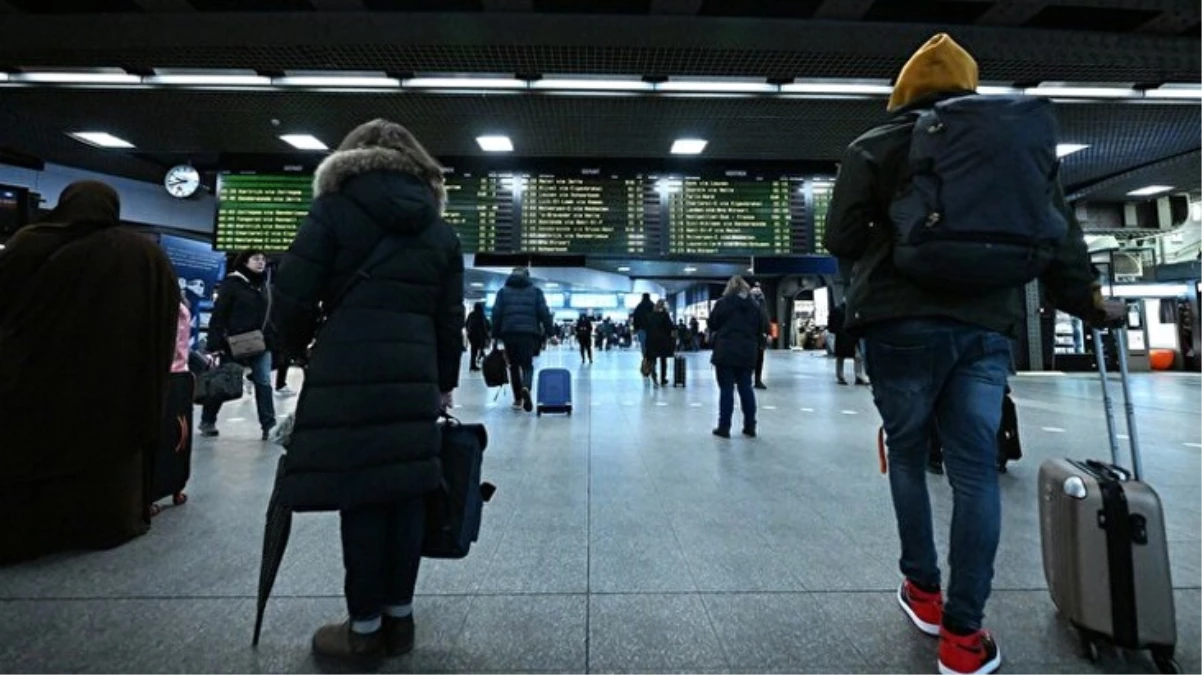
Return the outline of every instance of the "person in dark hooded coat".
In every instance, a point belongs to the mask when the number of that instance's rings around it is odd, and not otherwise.
[[[164,253],[149,237],[119,226],[119,197],[113,189],[102,183],[88,181],[68,185],[46,222],[20,230],[0,254],[0,482],[0,563],[12,563],[59,551],[113,547],[146,532],[148,525],[148,483],[163,421],[167,382],[173,359],[181,295],[176,277]]]
[[[424,497],[439,488],[442,477],[439,455],[441,434],[437,421],[457,385],[463,343],[463,258],[458,236],[442,218],[445,196],[441,167],[403,126],[380,119],[356,128],[316,171],[312,210],[280,265],[274,293],[274,322],[285,348],[300,353],[316,336],[297,409],[293,433],[277,488],[282,503],[298,510],[339,510],[350,620],[321,628],[313,638],[313,651],[323,657],[346,658],[407,653],[414,645],[412,605],[425,521]],[[318,318],[327,316],[318,332]]]
[[[467,333],[468,341],[471,347],[471,371],[479,371],[487,344],[491,337],[491,324],[485,314],[485,302],[476,302],[471,313],[467,319],[465,328]]]

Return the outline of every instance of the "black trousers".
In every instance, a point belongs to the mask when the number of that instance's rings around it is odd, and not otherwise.
[[[281,351],[277,351],[274,356],[276,369],[275,390],[280,390],[287,386],[287,381],[288,375],[292,362],[290,355]]]
[[[766,349],[762,347],[758,349],[757,360],[755,368],[755,377],[754,382],[758,384],[763,383],[763,370],[764,366]]]
[[[350,617],[355,620],[370,620],[380,616],[385,605],[404,605],[412,602],[421,558],[421,547],[425,524],[425,502],[421,498],[393,504],[367,506],[341,512],[341,534],[345,571],[345,593]]]
[[[471,369],[479,368],[482,359],[484,355],[486,342],[471,342]]]
[[[591,362],[593,359],[593,349],[591,337],[586,336],[578,338],[582,362],[586,359]]]
[[[510,379],[514,394],[514,400],[519,402],[522,398],[522,389],[534,389],[533,377],[534,373],[533,362],[540,338],[531,334],[501,336],[510,369]]]

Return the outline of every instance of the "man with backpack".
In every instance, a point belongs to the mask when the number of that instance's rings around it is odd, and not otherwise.
[[[554,328],[553,316],[548,307],[543,291],[533,284],[528,268],[518,267],[513,270],[505,285],[497,294],[492,314],[493,335],[503,342],[510,367],[510,381],[513,388],[514,398],[513,409],[533,412],[533,400],[530,393],[534,385],[534,359],[541,349],[541,344]]]
[[[944,673],[992,673],[1001,665],[1000,649],[981,624],[991,583],[1002,518],[996,468],[997,433],[1011,360],[1010,340],[1024,325],[1023,285],[1037,278],[1058,308],[1096,324],[1115,320],[1123,309],[1101,300],[1079,225],[1065,201],[1057,176],[1055,117],[1049,101],[1017,96],[977,96],[978,74],[976,61],[948,36],[940,33],[921,47],[902,69],[887,108],[895,117],[852,142],[842,163],[829,210],[824,245],[850,273],[845,330],[867,341],[867,364],[888,441],[889,478],[901,542],[899,604],[922,633],[940,637],[939,668]],[[954,500],[949,559],[951,571],[945,606],[925,474],[932,429],[937,423]]]

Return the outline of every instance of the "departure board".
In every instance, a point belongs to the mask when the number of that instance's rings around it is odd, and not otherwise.
[[[527,252],[613,253],[642,255],[647,252],[646,211],[647,196],[654,193],[641,176],[627,177],[532,175],[525,179],[521,202],[520,225],[520,250]]]
[[[794,246],[795,203],[804,203],[804,198],[796,181],[785,178],[759,180],[742,178],[710,179],[687,177],[665,179],[668,207],[668,252],[672,254],[711,254],[767,255],[792,253]]]
[[[499,235],[505,240],[504,233],[512,228],[513,208],[512,177],[505,177],[494,174],[479,176],[464,174],[463,176],[447,177],[446,186],[448,200],[444,219],[455,228],[460,237],[462,250],[467,253],[498,251]]]
[[[312,176],[293,174],[228,174],[222,176],[218,185],[218,205],[215,250],[236,251],[251,249],[258,249],[270,252],[284,251],[290,246],[302,221],[306,217],[312,197]]]

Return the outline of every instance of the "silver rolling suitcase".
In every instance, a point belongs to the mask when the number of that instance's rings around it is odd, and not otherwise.
[[[1101,333],[1093,331],[1111,451],[1111,463],[1062,459],[1044,461],[1039,470],[1040,519],[1044,572],[1055,605],[1080,633],[1086,658],[1097,659],[1097,643],[1109,643],[1125,649],[1149,649],[1160,672],[1180,672],[1173,658],[1177,636],[1173,593],[1162,506],[1156,491],[1142,480],[1141,458],[1128,381],[1125,330],[1116,330],[1119,367],[1131,450],[1131,470],[1120,467],[1115,415],[1108,385]]]

